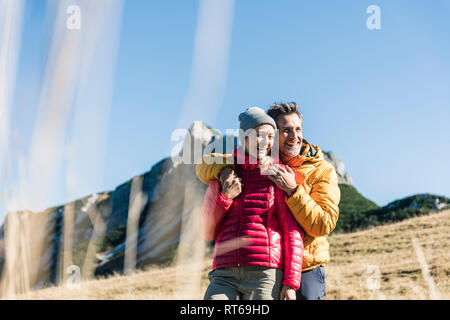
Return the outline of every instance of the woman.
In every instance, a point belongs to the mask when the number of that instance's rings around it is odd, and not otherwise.
[[[210,284],[205,294],[205,299],[295,299],[295,291],[300,287],[303,247],[303,232],[292,216],[285,203],[284,194],[264,173],[273,162],[279,163],[268,156],[273,144],[276,127],[275,121],[260,108],[253,107],[240,114],[239,118],[241,132],[245,132],[241,137],[242,146],[234,150],[234,170],[238,176],[231,177],[225,182],[212,181],[208,188],[198,222],[201,233],[208,240],[216,240],[213,264],[213,269],[209,274]],[[204,164],[197,165],[197,170],[209,170],[214,164]]]

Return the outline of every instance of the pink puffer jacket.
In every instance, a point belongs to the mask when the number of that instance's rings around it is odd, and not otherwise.
[[[234,199],[229,199],[221,193],[221,184],[215,180],[211,182],[208,188],[198,222],[199,229],[206,240],[216,240],[213,264],[213,269],[238,266],[255,265],[284,269],[284,284],[298,291],[301,277],[303,250],[303,231],[294,219],[285,202],[285,194],[265,175],[261,175],[257,164],[249,164],[249,159],[247,155],[245,164],[235,164],[235,171],[242,178],[244,187],[242,193]],[[235,163],[239,151],[235,150]]]

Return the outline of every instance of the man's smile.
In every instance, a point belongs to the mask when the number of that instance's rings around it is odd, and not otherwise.
[[[300,141],[287,141],[286,143],[285,141],[285,146],[290,149],[298,148],[300,145]]]

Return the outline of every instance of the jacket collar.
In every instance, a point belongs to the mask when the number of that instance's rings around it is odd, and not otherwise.
[[[288,161],[286,164],[287,165],[291,167],[299,167],[305,162],[316,162],[321,160],[324,159],[323,154],[321,150],[318,146],[311,144],[305,139],[303,139],[302,144],[302,146],[299,155],[296,156]]]

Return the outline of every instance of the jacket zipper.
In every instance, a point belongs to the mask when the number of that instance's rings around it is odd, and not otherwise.
[[[270,268],[272,266],[271,263],[272,258],[271,249],[272,246],[271,241],[271,222],[273,211],[276,207],[276,192],[275,187],[271,188],[271,184],[269,182],[269,197],[270,195],[270,189],[272,189],[274,193],[274,203],[272,207],[273,208],[269,207],[268,213],[267,230],[268,242],[269,260],[269,264]],[[269,200],[269,205],[270,203],[270,198]]]
[[[242,204],[244,199],[244,190],[242,190],[242,193],[240,198],[239,201],[238,220],[237,237],[238,243],[238,247],[236,252],[237,254],[237,266],[240,267],[240,255],[241,241],[239,236],[240,232],[241,224]],[[244,168],[243,173],[244,177],[243,181],[247,181],[247,172]]]

